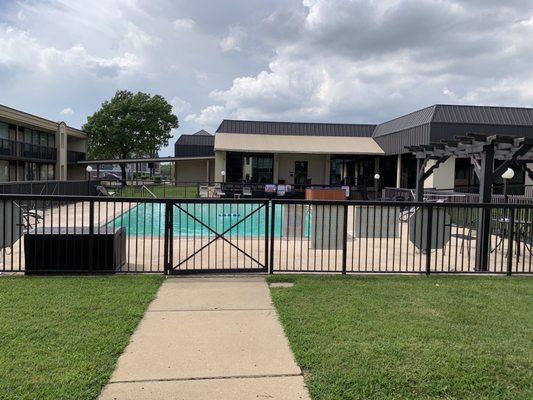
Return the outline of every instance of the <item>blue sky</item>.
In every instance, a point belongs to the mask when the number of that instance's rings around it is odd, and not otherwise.
[[[132,0],[84,1],[0,1],[0,103],[77,127],[118,89],[140,90],[163,95],[172,104],[181,124],[173,137],[203,129],[213,132],[223,118],[366,123],[380,122],[434,103],[447,103],[533,106],[533,2],[522,0],[379,0],[252,0],[136,1]],[[160,153],[170,155],[170,147]]]

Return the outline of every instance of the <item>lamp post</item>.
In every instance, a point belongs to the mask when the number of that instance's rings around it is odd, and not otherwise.
[[[503,180],[504,186],[504,203],[508,203],[508,183],[514,176],[514,170],[510,168],[507,168],[507,169],[501,176]]]
[[[223,169],[220,174],[221,174],[223,183],[225,183],[225,177],[226,173]]]
[[[380,175],[381,174],[377,173],[374,176],[374,182],[375,196],[375,200],[379,199],[378,198],[379,185]]]
[[[90,195],[90,188],[91,174],[93,170],[93,169],[89,164],[86,168],[87,182],[87,195]]]

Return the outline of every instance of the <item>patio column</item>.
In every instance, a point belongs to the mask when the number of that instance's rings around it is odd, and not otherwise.
[[[424,169],[426,162],[426,160],[421,158],[416,159],[417,163],[416,167],[417,171],[416,177],[415,196],[415,201],[422,201],[423,199],[424,185]]]
[[[329,154],[327,154],[325,158],[324,173],[324,184],[329,185],[330,185],[330,173],[331,159],[331,155]]]
[[[476,247],[476,254],[475,267],[476,271],[488,271],[489,255],[490,251],[489,247],[490,233],[490,208],[486,207],[482,207],[479,212]],[[487,204],[491,202],[491,192],[493,181],[494,149],[494,143],[489,144],[484,146],[481,154],[480,173],[480,195],[479,199],[481,204]]]
[[[277,184],[277,183],[279,179],[279,155],[278,153],[274,153],[273,158],[273,182],[271,183]]]
[[[397,158],[397,162],[396,181],[396,187],[399,188],[401,187],[401,178],[402,158],[401,154],[398,154]]]
[[[210,174],[210,161],[208,158],[206,161],[206,182],[209,183],[210,179],[209,172]]]

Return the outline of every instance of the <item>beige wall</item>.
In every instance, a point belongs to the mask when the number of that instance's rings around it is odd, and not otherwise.
[[[453,189],[455,181],[455,158],[449,158],[446,162],[442,163],[438,168],[434,170],[433,174],[425,180],[424,185],[425,188],[443,189]],[[435,164],[435,160],[429,160],[426,166],[426,170]]]
[[[214,175],[215,165],[214,160],[209,160],[185,160],[176,162],[175,178],[176,182],[201,182],[212,181]],[[207,173],[208,169],[207,168],[208,161],[209,161],[209,176]]]
[[[71,151],[86,152],[87,150],[87,140],[85,139],[78,139],[70,137],[68,137],[68,145],[67,150]]]
[[[279,154],[278,159],[278,180],[284,180],[288,184],[294,184],[294,176],[291,176],[291,173],[294,173],[294,167],[295,161],[308,161],[308,178],[311,179],[311,183],[318,184],[325,184],[329,178],[329,168],[328,155],[300,154]]]
[[[58,156],[56,166],[56,180],[67,180],[67,135],[66,130],[67,126],[64,122],[60,122],[58,128],[58,132],[56,135],[56,140],[57,154]]]
[[[215,156],[214,165],[215,163],[213,181],[217,182],[221,182],[223,180],[221,174],[222,171],[225,171],[226,167],[226,152],[224,151],[215,151]]]

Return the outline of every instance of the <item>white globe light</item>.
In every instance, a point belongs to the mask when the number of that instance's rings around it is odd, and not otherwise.
[[[221,171],[221,175],[224,176],[225,176],[226,172],[225,171]]]
[[[509,168],[507,168],[507,170],[501,175],[503,179],[504,179],[508,180],[513,179],[514,175],[515,174],[513,169]]]
[[[93,169],[90,165],[86,167],[86,171],[89,173],[90,173],[94,170]]]
[[[379,180],[380,179],[380,175],[381,174],[377,173],[374,175],[374,179]]]

